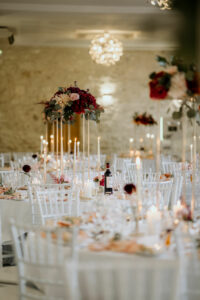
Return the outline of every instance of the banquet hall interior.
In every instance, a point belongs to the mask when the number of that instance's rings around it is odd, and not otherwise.
[[[0,300],[200,300],[200,295],[200,67],[200,0],[0,0]]]

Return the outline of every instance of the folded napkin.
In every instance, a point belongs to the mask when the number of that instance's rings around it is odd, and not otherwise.
[[[11,167],[4,167],[2,168],[1,166],[0,171],[11,171],[12,170]]]
[[[11,200],[22,200],[21,197],[22,196],[18,193],[12,193],[14,194],[3,195],[5,194],[0,194],[0,199]]]
[[[19,187],[18,190],[25,191],[29,189],[25,186],[21,186],[23,187]]]
[[[135,242],[137,241],[131,240],[120,240],[116,241],[114,240],[110,240],[106,245],[101,243],[93,243],[89,245],[89,250],[94,251],[108,251],[125,253],[132,254],[146,254],[153,255],[157,252],[158,252],[156,248],[152,246],[153,247],[140,243]]]
[[[68,217],[64,218],[64,219],[57,222],[58,226],[61,227],[71,227],[75,225],[80,225],[81,221],[81,218],[79,217]]]
[[[129,241],[124,240],[122,241],[115,241],[111,240],[108,244],[94,243],[89,245],[89,250],[94,251],[109,251],[116,252],[131,253],[135,253],[140,251],[142,247],[142,245],[139,245],[134,241],[133,240]]]

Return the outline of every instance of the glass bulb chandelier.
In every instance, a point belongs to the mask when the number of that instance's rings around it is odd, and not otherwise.
[[[113,37],[108,33],[105,33],[101,35],[97,35],[91,42],[89,53],[94,61],[98,64],[101,64],[107,66],[114,65],[118,60],[119,62],[120,58],[123,54],[123,50],[122,43],[117,40],[117,39]]]
[[[157,6],[162,10],[170,10],[171,8],[172,0],[149,0],[149,1],[152,5]]]

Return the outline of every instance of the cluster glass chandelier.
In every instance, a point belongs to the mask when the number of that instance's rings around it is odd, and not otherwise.
[[[170,10],[171,8],[172,0],[149,0],[149,1],[153,6],[157,6],[162,10]]]
[[[123,50],[122,43],[108,33],[107,32],[100,35],[95,36],[93,40],[91,42],[89,53],[94,61],[98,64],[104,65],[107,66],[114,65],[116,62],[120,60],[120,58],[123,54]]]

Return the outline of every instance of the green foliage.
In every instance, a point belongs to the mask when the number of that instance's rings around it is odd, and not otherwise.
[[[159,84],[163,86],[167,89],[171,88],[170,87],[171,81],[171,75],[167,73],[165,73],[162,77],[158,79]]]
[[[172,118],[175,120],[177,120],[181,118],[182,116],[182,112],[180,111],[175,111],[174,113],[173,111]]]
[[[156,58],[158,62],[160,65],[160,66],[165,67],[168,65],[169,65],[169,63],[166,58],[161,56],[157,56]]]
[[[183,101],[179,109],[179,111],[176,111],[172,113],[172,118],[175,120],[181,119],[183,115],[183,107],[186,111],[186,114],[187,116],[190,120],[194,118],[195,118],[198,125],[200,125],[200,112],[197,108],[196,110],[194,103],[198,103],[199,100],[196,100],[198,101],[191,103],[193,102],[189,101],[185,100],[186,101]]]
[[[149,76],[150,79],[154,79],[156,75],[156,72],[152,72]]]
[[[187,112],[188,119],[189,118],[194,118],[196,115],[196,111],[193,109],[189,109]]]
[[[4,192],[4,195],[12,195],[14,192],[15,191],[11,188],[8,189],[8,190]]]

